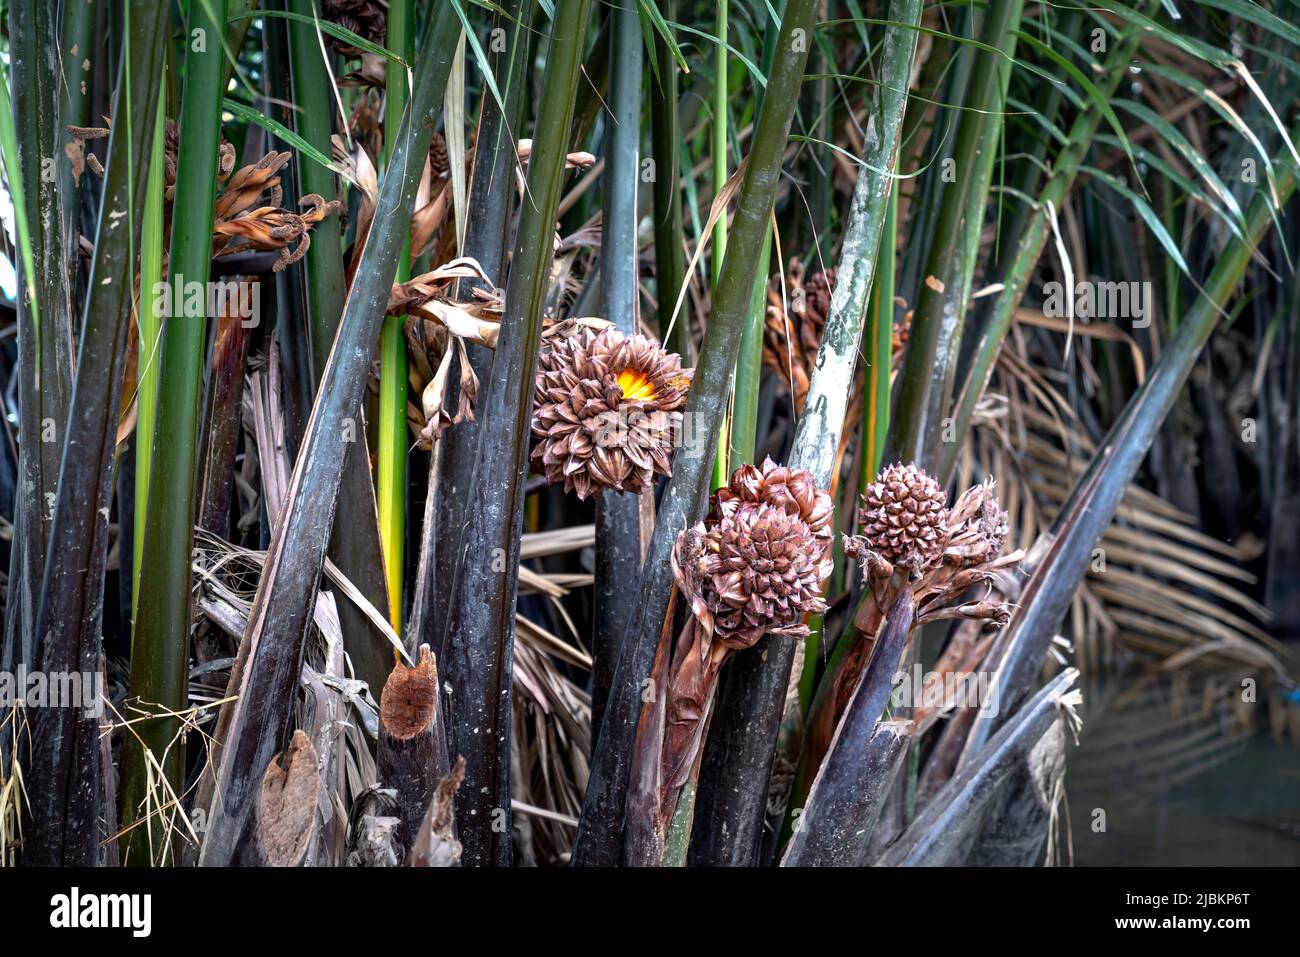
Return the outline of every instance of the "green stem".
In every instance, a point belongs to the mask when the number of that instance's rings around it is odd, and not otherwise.
[[[685,252],[682,245],[683,223],[680,177],[680,146],[678,128],[678,64],[664,40],[656,35],[654,48],[657,70],[650,83],[652,147],[656,173],[653,189],[655,266],[660,336],[669,328],[675,302],[685,274]],[[664,344],[668,350],[682,356],[683,365],[691,365],[692,347],[689,314],[684,303],[682,313]],[[676,0],[661,0],[665,19],[674,19]]]
[[[140,306],[136,311],[138,338],[137,373],[137,417],[135,445],[134,546],[132,550],[132,614],[134,619],[138,605],[143,550],[141,546],[146,534],[149,480],[152,456],[159,384],[159,340],[162,324],[158,311],[152,307],[153,286],[163,275],[164,206],[165,166],[164,162],[166,98],[160,93],[146,188],[140,260]]]
[[[408,432],[407,419],[408,373],[403,315],[385,316],[380,339],[379,415],[376,489],[380,531],[388,589],[390,621],[400,636],[402,630],[407,474]],[[407,103],[407,72],[401,65],[388,62],[387,69],[385,112],[385,159],[390,159],[394,140]],[[390,0],[387,19],[387,46],[409,60],[412,22],[410,0]],[[409,278],[409,237],[399,261],[395,282],[403,282]]]
[[[132,659],[132,693],[141,709],[160,715],[135,726],[145,747],[160,761],[168,783],[178,794],[181,788],[183,748],[175,739],[180,721],[167,715],[184,711],[188,700],[186,678],[189,654],[191,567],[196,476],[196,449],[207,324],[205,297],[179,296],[162,322],[157,414],[149,476],[148,520],[144,530],[137,619]],[[214,198],[221,127],[221,94],[225,58],[222,42],[225,0],[195,0],[190,7],[178,163],[168,281],[173,290],[189,283],[207,284],[211,258]],[[128,747],[127,804],[124,810],[130,813],[147,792],[150,773],[137,748]],[[136,828],[128,842],[137,861],[147,853],[142,842],[149,829]]]
[[[936,388],[935,379],[941,375],[940,362],[941,329],[952,327],[963,304],[957,302],[962,268],[963,219],[967,215],[970,197],[977,191],[983,165],[980,150],[986,144],[986,129],[1001,122],[1000,89],[1002,57],[990,50],[979,51],[963,103],[972,110],[963,113],[952,159],[953,182],[944,183],[940,204],[915,311],[889,443],[892,456],[933,469],[937,464],[930,461],[943,453],[931,440],[937,437],[939,425],[933,414],[932,394]],[[981,39],[989,47],[1003,48],[1019,23],[1024,0],[1007,0],[988,8]]]
[[[696,794],[697,788],[693,782],[689,781],[682,786],[679,793],[678,800],[665,842],[659,866],[670,867],[682,867],[686,865],[694,816]]]
[[[728,0],[718,0],[714,34],[716,38],[714,85],[712,102],[713,112],[710,140],[713,196],[720,195],[728,178],[728,78],[727,73],[729,54],[725,44],[728,34]],[[712,484],[715,489],[728,483],[730,475],[729,448],[734,414],[729,408],[724,414],[719,430],[713,467]],[[727,219],[725,212],[716,222],[711,235],[711,258],[713,293],[716,297],[727,245]]]
[[[860,489],[864,491],[880,469],[890,417],[890,374],[892,362],[892,349],[895,279],[898,194],[891,191],[869,307],[868,328],[864,404],[865,410],[862,421],[862,457]]]
[[[754,461],[762,361],[762,353],[767,301],[767,283],[773,239],[770,226],[765,233],[759,260],[759,267],[751,297],[749,315],[742,334],[734,385],[731,422],[729,464],[734,467]]]

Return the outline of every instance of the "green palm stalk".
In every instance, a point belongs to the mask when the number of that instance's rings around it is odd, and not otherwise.
[[[380,389],[376,488],[380,530],[387,581],[390,619],[396,632],[401,635],[404,567],[408,437],[407,416],[408,373],[403,316],[393,315],[385,318],[380,340]],[[394,137],[407,102],[407,74],[403,67],[390,61],[387,65],[385,96],[385,154],[390,170]],[[412,14],[411,0],[391,0],[387,20],[387,47],[405,58],[409,56]],[[399,261],[395,282],[403,282],[409,278],[409,239]]]
[[[938,352],[945,323],[950,332],[965,306],[961,293],[964,260],[961,254],[965,222],[972,196],[979,196],[978,186],[992,139],[987,130],[1001,121],[1000,89],[1003,57],[990,48],[1003,49],[1019,25],[1023,0],[1010,0],[991,6],[984,18],[982,38],[987,47],[977,54],[963,102],[971,110],[963,112],[952,157],[954,181],[943,184],[932,239],[926,259],[911,328],[898,399],[891,425],[888,456],[933,469],[942,450],[932,394],[941,387],[944,362]]]
[[[685,273],[685,254],[682,244],[682,205],[680,183],[680,153],[678,103],[678,65],[666,41],[656,34],[654,41],[654,71],[650,81],[652,151],[656,173],[653,189],[655,269],[660,335],[667,335],[666,348],[682,357],[683,365],[689,365],[693,351],[688,314],[683,313],[674,324],[671,316]],[[673,20],[676,0],[663,0],[665,19]]]
[[[159,715],[135,726],[140,740],[128,742],[124,766],[124,817],[132,817],[150,791],[151,762],[158,761],[169,786],[178,794],[181,787],[183,750],[174,739],[180,726],[174,715],[186,708],[191,607],[191,568],[196,480],[196,450],[207,325],[204,303],[194,304],[190,296],[179,296],[170,313],[162,318],[156,422],[148,477],[149,495],[144,531],[132,661],[131,692],[142,711]],[[208,281],[212,247],[213,212],[220,134],[225,0],[194,0],[190,7],[181,112],[181,130],[168,278],[169,285]],[[132,832],[127,850],[137,863],[147,862],[145,838],[153,827]]]
[[[875,277],[869,304],[867,351],[865,358],[864,413],[862,420],[860,490],[864,490],[880,469],[890,417],[890,378],[892,359],[898,196],[897,190],[891,190]]]
[[[1079,112],[1066,135],[1066,144],[1052,161],[1052,175],[1040,193],[1033,214],[1009,240],[1009,263],[1000,278],[1004,288],[997,295],[976,346],[973,362],[956,397],[954,417],[954,441],[944,445],[941,474],[947,476],[951,473],[977,404],[987,384],[999,350],[1029,283],[1051,229],[1050,209],[1058,208],[1067,196],[1090,149],[1103,115],[1100,110],[1090,109]],[[1126,19],[1121,26],[1121,36],[1113,45],[1099,72],[1101,95],[1109,99],[1118,88],[1141,35],[1140,24]]]
[[[713,195],[720,195],[728,178],[728,130],[729,106],[728,73],[729,53],[726,47],[728,32],[728,0],[718,0],[715,27],[715,65],[712,104],[713,113],[710,140]],[[732,413],[729,408],[722,417],[713,466],[712,482],[714,489],[726,485],[730,475],[729,463],[730,437],[732,426]],[[727,218],[725,214],[718,218],[711,233],[710,242],[713,294],[716,298],[727,246]]]
[[[146,190],[140,261],[141,302],[136,311],[138,342],[137,375],[137,416],[135,446],[135,463],[134,522],[132,558],[132,618],[138,608],[140,571],[143,555],[142,543],[146,533],[149,480],[158,394],[161,317],[152,306],[152,284],[163,276],[164,200],[165,97],[161,90],[158,99],[158,117],[154,128]]]

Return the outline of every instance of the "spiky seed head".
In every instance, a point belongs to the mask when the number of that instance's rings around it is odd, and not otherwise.
[[[433,180],[437,182],[447,177],[450,172],[450,157],[445,138],[441,132],[436,132],[431,136],[429,155],[430,167]]]
[[[574,336],[556,341],[540,358],[534,396],[532,465],[553,484],[560,483],[583,499],[607,489],[637,493],[651,485],[655,475],[671,475],[670,459],[682,421],[681,411],[694,370],[682,369],[680,357],[661,348],[655,340],[641,335],[628,336],[612,328],[598,333],[586,328]]]
[[[949,512],[945,505],[946,496],[936,480],[915,465],[898,463],[882,469],[863,495],[860,517],[864,537],[869,546],[892,564],[918,562],[926,565],[938,558],[944,546]]]
[[[812,344],[814,352],[820,343],[820,330],[824,329],[829,314],[835,279],[836,269],[830,268],[816,273],[804,283],[804,294],[805,312],[813,327],[818,331],[817,342]]]
[[[711,619],[713,634],[725,647],[751,647],[764,633],[806,636],[805,616],[825,611],[822,591],[832,569],[831,534],[832,499],[827,491],[817,489],[811,472],[777,466],[768,458],[761,468],[749,465],[739,468],[728,485],[717,492],[707,520],[681,534],[673,558],[678,581],[691,599],[692,608]]]

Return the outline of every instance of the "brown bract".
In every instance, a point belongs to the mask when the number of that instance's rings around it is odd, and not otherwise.
[[[279,250],[280,254],[272,268],[276,272],[301,259],[310,245],[310,230],[327,215],[342,207],[339,201],[326,201],[318,195],[311,194],[301,199],[299,205],[307,209],[302,214],[274,206],[263,206],[226,221],[214,223],[214,258],[250,248],[267,251]]]
[[[535,441],[531,459],[534,468],[554,484],[560,483],[583,499],[608,489],[637,493],[649,487],[656,475],[671,475],[671,454],[681,427],[682,409],[694,370],[682,369],[680,357],[661,348],[655,340],[641,335],[628,336],[612,328],[599,333],[586,329],[571,337],[558,340],[540,357],[535,389],[532,431]]]

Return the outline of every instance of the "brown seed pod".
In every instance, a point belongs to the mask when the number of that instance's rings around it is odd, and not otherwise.
[[[949,512],[945,506],[946,496],[936,480],[915,465],[898,463],[884,468],[863,494],[860,516],[863,537],[869,547],[892,564],[928,564],[938,558],[944,547]]]

